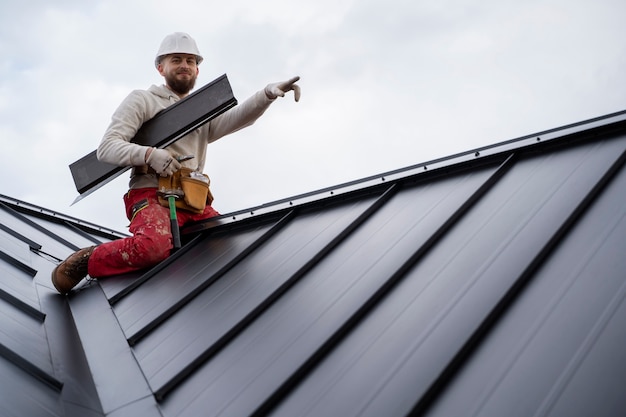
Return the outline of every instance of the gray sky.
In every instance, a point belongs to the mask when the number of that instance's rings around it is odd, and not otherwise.
[[[126,233],[126,223],[121,197],[127,189],[127,172],[71,207],[77,194],[68,166],[97,147],[114,111],[129,91],[163,83],[152,62],[163,36],[181,30],[193,35],[205,59],[200,68],[199,87],[226,73],[237,99],[241,102],[268,83],[301,75],[302,101],[294,104],[292,95],[276,102],[256,124],[209,146],[206,171],[211,177],[215,208],[224,214],[545,130],[626,109],[626,55],[624,19],[626,4],[623,0],[445,0],[431,1],[399,0],[205,1],[104,0],[26,1],[4,0],[0,6],[0,135],[2,146],[2,194]]]

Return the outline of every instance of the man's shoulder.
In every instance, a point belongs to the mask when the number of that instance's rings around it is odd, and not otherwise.
[[[171,94],[168,89],[164,86],[151,85],[148,89],[136,89],[131,91],[128,95],[129,97],[133,97],[147,99],[152,99],[157,98],[168,99]]]
[[[151,85],[148,89],[135,89],[130,91],[127,96],[130,97],[158,97],[168,99],[173,94],[164,86]]]
[[[179,101],[179,97],[168,88],[164,85],[156,86],[158,85],[151,85],[145,92],[153,96],[168,102],[170,103]]]
[[[136,89],[131,91],[124,100],[126,105],[137,106],[157,107],[162,108],[169,106],[171,103],[170,96],[171,94],[168,89],[163,86],[152,85],[147,89]]]
[[[130,92],[119,106],[115,113],[125,115],[136,114],[138,118],[144,121],[151,118],[160,111],[171,105],[171,101],[167,95],[167,91],[163,91],[164,87],[154,86],[154,85],[146,89],[135,89]]]

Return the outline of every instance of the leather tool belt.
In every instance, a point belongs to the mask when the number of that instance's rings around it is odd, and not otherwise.
[[[196,213],[202,213],[207,205],[211,205],[214,200],[209,188],[210,180],[207,175],[191,169],[183,167],[172,175],[167,177],[158,177],[159,183],[158,188],[161,194],[167,194],[167,190],[180,190],[184,193],[183,198],[176,199],[176,208],[186,210]],[[158,198],[161,205],[169,207],[168,200],[160,195]]]

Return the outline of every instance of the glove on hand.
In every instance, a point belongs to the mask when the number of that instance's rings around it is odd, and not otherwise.
[[[269,84],[265,87],[265,91],[266,95],[269,99],[274,99],[278,97],[284,97],[285,93],[292,90],[294,91],[294,97],[296,102],[298,102],[300,98],[301,92],[300,88],[296,83],[300,78],[299,76],[295,76],[287,81],[276,83]]]
[[[171,155],[169,151],[162,149],[153,148],[151,152],[146,161],[147,164],[157,172],[160,176],[165,177],[171,175],[175,172],[181,168],[181,164]]]

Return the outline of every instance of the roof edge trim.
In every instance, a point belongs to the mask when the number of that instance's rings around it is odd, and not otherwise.
[[[87,229],[95,233],[105,235],[106,237],[121,238],[126,237],[127,235],[118,231],[111,229],[54,211],[14,198],[1,194],[0,195],[0,202],[4,203],[15,210],[22,213],[26,213],[58,223],[65,222],[83,230]]]
[[[253,207],[229,213],[204,221],[192,228],[183,228],[183,234],[188,234],[246,220],[273,212],[290,209],[317,201],[332,198],[368,188],[389,184],[393,182],[457,165],[462,165],[470,163],[488,163],[489,159],[502,155],[502,160],[506,159],[508,154],[520,150],[545,145],[546,143],[569,139],[579,134],[589,134],[600,129],[604,130],[619,126],[622,130],[626,130],[626,110],[609,114],[508,140],[491,145],[474,149],[402,168],[306,193],[278,200]]]

